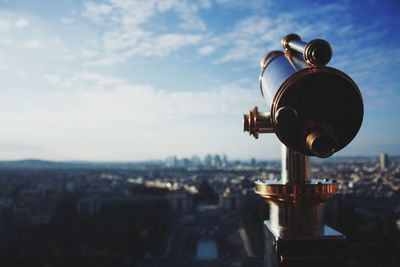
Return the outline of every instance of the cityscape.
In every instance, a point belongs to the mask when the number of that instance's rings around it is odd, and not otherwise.
[[[266,203],[254,193],[254,181],[280,178],[280,161],[230,160],[227,155],[208,155],[204,157],[179,158],[172,156],[164,160],[144,162],[55,162],[32,160],[0,162],[0,266],[263,266],[263,221],[268,218],[268,208]],[[346,256],[347,266],[398,266],[400,262],[398,251],[400,247],[400,157],[383,154],[376,157],[335,157],[331,159],[312,161],[312,177],[335,179],[339,186],[339,192],[327,203],[326,223],[347,236]]]

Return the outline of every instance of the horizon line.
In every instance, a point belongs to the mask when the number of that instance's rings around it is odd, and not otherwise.
[[[7,159],[0,159],[0,163],[3,162],[10,162],[33,161],[51,162],[58,163],[139,163],[150,162],[165,161],[169,156],[162,159],[161,158],[155,159],[131,160],[95,160],[73,159],[58,160],[54,159],[34,158]],[[337,158],[379,158],[379,154],[373,156],[371,155],[337,155],[327,158],[310,157],[311,159],[320,160],[331,160]],[[246,161],[254,159],[257,161],[280,161],[280,158],[262,158],[262,159],[254,157],[242,158],[230,158],[230,160],[228,156],[228,161],[232,162],[233,161]],[[383,152],[382,153],[388,154],[389,157],[400,157],[400,155],[390,154]],[[185,159],[189,159],[194,156],[188,157],[180,157],[176,156],[178,160]],[[208,154],[213,156],[218,154]],[[198,156],[202,159],[205,157]]]

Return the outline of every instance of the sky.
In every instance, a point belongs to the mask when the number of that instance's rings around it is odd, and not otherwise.
[[[54,1],[50,0],[0,0],[0,160],[34,158],[56,160],[130,161],[160,159],[173,155],[180,157],[225,153],[231,158],[277,159],[280,155],[280,144],[274,134],[262,135],[257,141],[243,132],[242,114],[255,106],[266,111],[267,106],[258,89],[259,61],[268,51],[281,48],[280,39],[289,33],[297,33],[305,40],[323,38],[330,42],[334,51],[333,58],[329,65],[345,72],[357,83],[363,95],[365,108],[364,121],[359,133],[352,143],[335,155],[340,156],[374,156],[383,151],[393,155],[400,155],[400,93],[399,89],[400,37],[400,4],[396,1],[332,1],[158,0],[113,0],[97,1],[75,0]]]

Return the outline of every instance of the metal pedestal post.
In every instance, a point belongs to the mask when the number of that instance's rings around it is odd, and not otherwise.
[[[262,196],[268,202],[270,209],[270,219],[264,222],[265,248],[265,267],[290,267],[331,266],[339,267],[344,266],[344,248],[345,236],[324,224],[324,210],[326,201],[337,191],[337,185],[334,181],[310,179],[310,171],[308,158],[283,146],[282,151],[282,176],[280,180],[269,180],[256,182],[256,193]]]
[[[340,267],[344,266],[344,250],[345,238],[342,234],[327,226],[324,226],[323,232],[318,235],[281,236],[273,230],[270,220],[264,222],[265,249],[264,260],[264,266],[269,267]]]

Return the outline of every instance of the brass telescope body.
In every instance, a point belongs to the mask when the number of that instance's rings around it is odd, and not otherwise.
[[[249,131],[256,139],[260,133],[274,132],[283,144],[304,155],[323,157],[328,157],[346,146],[356,135],[361,125],[363,117],[363,104],[361,94],[357,86],[351,78],[341,71],[330,67],[309,65],[298,56],[296,52],[288,50],[284,51],[272,51],[261,61],[262,71],[260,77],[260,89],[271,111],[262,113],[254,110],[245,116],[245,131]]]
[[[316,39],[306,43],[297,34],[288,34],[282,41],[283,51],[271,51],[260,61],[261,73],[259,79],[261,94],[265,98],[269,112],[260,112],[256,106],[248,114],[244,114],[244,131],[257,138],[264,133],[274,133],[282,143],[282,172],[280,178],[255,182],[256,192],[268,202],[270,209],[270,219],[263,224],[266,238],[265,267],[287,266],[341,266],[344,260],[343,249],[344,236],[324,224],[324,204],[337,192],[337,182],[329,179],[311,179],[309,156],[325,158],[340,150],[350,143],[359,131],[363,118],[363,103],[361,94],[355,82],[346,74],[334,68],[325,66],[330,61],[333,52],[329,43],[324,40]]]

